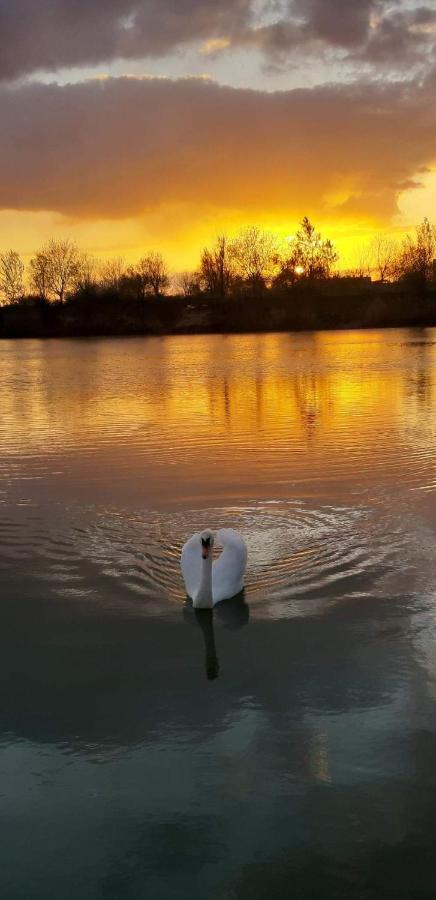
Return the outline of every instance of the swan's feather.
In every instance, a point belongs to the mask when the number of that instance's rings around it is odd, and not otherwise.
[[[222,544],[224,549],[218,559],[213,563],[212,572],[212,595],[214,604],[234,596],[242,590],[247,560],[247,549],[244,540],[233,528],[223,528],[216,533],[216,539],[218,543]]]
[[[242,590],[247,559],[247,550],[244,540],[234,529],[225,528],[218,531],[215,536],[217,542],[224,547],[218,559],[214,561],[212,568],[212,596],[214,604],[234,596]],[[202,563],[200,533],[195,533],[184,545],[181,556],[181,567],[187,593],[189,597],[195,598],[199,588],[201,579]]]
[[[182,549],[181,560],[181,569],[185,584],[187,594],[190,598],[194,598],[199,587],[201,578],[201,571],[202,559],[201,552],[200,533],[195,533],[185,544]]]

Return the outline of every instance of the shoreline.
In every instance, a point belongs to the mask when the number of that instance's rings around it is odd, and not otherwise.
[[[237,334],[344,330],[436,326],[436,284],[431,284],[424,293],[413,292],[402,286],[373,284],[349,290],[339,284],[296,288],[285,293],[268,292],[260,296],[249,296],[218,298],[201,296],[193,298],[174,296],[145,300],[124,300],[117,295],[97,294],[75,297],[62,304],[46,304],[32,297],[12,306],[0,307],[0,339],[29,338],[124,337],[208,334]]]

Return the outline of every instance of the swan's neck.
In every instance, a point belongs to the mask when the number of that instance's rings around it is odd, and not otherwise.
[[[199,590],[193,604],[195,608],[213,608],[212,589],[212,555],[211,552],[206,559],[202,559],[202,565],[201,578]]]

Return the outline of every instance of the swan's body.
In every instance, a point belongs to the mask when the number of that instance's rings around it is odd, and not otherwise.
[[[242,591],[247,558],[247,549],[244,540],[234,529],[225,528],[218,531],[215,536],[209,531],[194,534],[183,547],[181,557],[181,567],[187,593],[192,600],[195,608],[211,608],[222,600],[229,599]],[[216,561],[212,562],[212,548],[214,541],[214,536],[224,549]]]

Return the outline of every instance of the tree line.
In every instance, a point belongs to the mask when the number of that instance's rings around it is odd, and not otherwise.
[[[143,300],[148,297],[161,298],[169,291],[189,297],[202,294],[221,298],[246,294],[258,295],[268,290],[287,290],[302,282],[325,281],[337,276],[338,252],[330,239],[324,237],[305,216],[299,228],[283,250],[275,234],[253,226],[242,230],[236,237],[230,238],[224,234],[219,235],[211,246],[202,250],[198,269],[171,279],[169,267],[160,252],[148,252],[136,264],[128,266],[121,257],[100,262],[93,256],[83,251],[71,240],[51,240],[31,258],[27,272],[19,254],[12,249],[0,254],[0,294],[3,305],[15,304],[30,296],[44,303],[63,303],[71,297],[109,291]],[[408,281],[420,287],[435,278],[436,227],[426,219],[400,243],[379,234],[367,247],[359,251],[356,267],[340,274],[353,278],[374,277],[381,283]]]
[[[170,282],[168,268],[161,254],[151,252],[142,257],[136,265],[128,267],[121,258],[100,262],[91,255],[83,251],[72,241],[52,239],[30,259],[27,277],[30,294],[44,302],[57,302],[62,303],[73,294],[89,292],[98,287],[120,290],[124,282],[132,287],[142,300],[148,293],[159,297],[166,291]],[[20,302],[25,294],[25,266],[19,254],[13,250],[0,254],[0,291],[4,301],[8,304]]]

